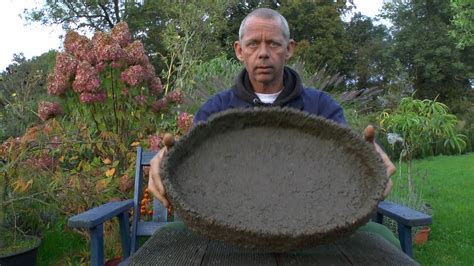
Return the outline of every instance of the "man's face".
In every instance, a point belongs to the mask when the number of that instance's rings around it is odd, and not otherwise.
[[[282,32],[279,19],[264,19],[256,17],[251,17],[246,20],[246,25],[241,42],[235,42],[234,47],[237,58],[244,63],[251,82],[257,92],[267,92],[258,90],[272,88],[276,86],[282,86],[283,78],[283,69],[286,62],[291,56],[293,52],[295,44],[294,40],[286,40]],[[281,89],[282,87],[273,89]]]

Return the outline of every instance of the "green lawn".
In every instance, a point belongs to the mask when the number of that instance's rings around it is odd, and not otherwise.
[[[420,160],[414,162],[414,170],[418,171],[424,175],[427,170],[427,177],[423,180],[417,180],[417,188],[422,190],[424,199],[432,208],[433,223],[431,227],[432,230],[427,244],[420,246],[415,246],[414,253],[415,258],[423,265],[474,265],[474,153],[458,156],[442,156],[432,157]]]
[[[82,257],[88,256],[89,249],[88,245],[80,235],[69,230],[65,230],[65,221],[60,221],[47,231],[45,233],[40,247],[38,251],[37,265],[79,265]]]

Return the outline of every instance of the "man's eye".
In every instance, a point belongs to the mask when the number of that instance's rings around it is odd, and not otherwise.
[[[249,42],[247,46],[250,47],[256,47],[257,45],[255,42],[251,42],[250,44]]]
[[[275,42],[271,42],[270,45],[270,47],[278,47],[281,45],[279,43]]]

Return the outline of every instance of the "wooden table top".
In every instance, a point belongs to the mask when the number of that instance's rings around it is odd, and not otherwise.
[[[371,233],[357,232],[350,236],[332,243],[296,252],[282,253],[275,253],[259,249],[249,249],[225,243],[209,240],[195,233],[183,226],[166,226],[161,228],[134,254],[128,260],[129,265],[320,265],[419,265],[400,250],[379,236]]]

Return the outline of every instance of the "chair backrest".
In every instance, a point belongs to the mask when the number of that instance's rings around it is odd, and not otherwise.
[[[150,160],[154,157],[157,152],[155,151],[144,151],[141,147],[137,147],[137,152],[134,192],[134,198],[133,215],[131,231],[131,252],[134,253],[138,248],[138,237],[143,236],[150,236],[160,227],[174,220],[174,217],[169,219],[168,209],[163,206],[157,199],[153,197],[153,208],[152,221],[145,221],[141,220],[140,203],[143,198],[144,188],[144,179],[143,175],[145,166],[150,166]]]

